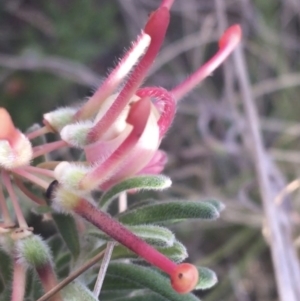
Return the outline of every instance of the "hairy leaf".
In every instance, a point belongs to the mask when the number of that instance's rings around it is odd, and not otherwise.
[[[168,202],[161,202],[147,205],[136,208],[132,210],[128,210],[118,216],[119,221],[125,224],[132,225],[156,223],[165,223],[169,221],[179,220],[184,219],[215,219],[219,217],[219,213],[216,207],[206,202],[186,201],[170,201]]]
[[[158,250],[169,258],[173,261],[177,263],[179,263],[186,259],[188,256],[187,250],[186,249],[184,245],[178,241],[175,241],[174,245],[172,247],[166,248],[157,248]]]
[[[203,201],[214,206],[218,211],[218,212],[222,212],[225,208],[225,205],[221,202],[217,200],[205,200],[207,201]]]
[[[127,226],[128,229],[135,234],[144,240],[148,243],[156,247],[165,248],[170,247],[174,244],[175,238],[174,234],[168,229],[164,227],[153,225],[135,225],[133,226]],[[112,240],[110,237],[102,232],[96,230],[92,230],[88,233],[91,235],[99,238],[106,241],[111,240]]]
[[[78,232],[74,218],[70,215],[66,215],[61,213],[53,213],[52,215],[58,230],[67,246],[75,259],[79,256],[80,250],[80,244]]]
[[[96,301],[98,300],[88,288],[83,284],[78,281],[74,281],[65,287],[62,291],[62,293],[64,300],[73,301]]]
[[[139,176],[127,179],[120,183],[114,186],[101,196],[99,203],[100,208],[105,211],[111,204],[114,199],[121,193],[132,189],[139,190],[143,189],[144,190],[161,190],[170,187],[172,181],[168,177],[161,175],[145,175]]]
[[[213,286],[218,282],[217,276],[216,276],[215,272],[205,267],[197,267],[198,269],[199,275],[199,279],[198,283],[196,287],[196,290],[202,289],[202,290],[211,288]]]
[[[107,272],[107,276],[115,278],[116,283],[120,283],[124,281],[131,282],[135,285],[148,289],[160,297],[170,301],[200,301],[193,294],[189,294],[181,295],[175,292],[171,286],[168,278],[154,270],[150,268],[132,264],[120,263],[111,263],[108,268]],[[154,296],[153,300],[156,300]],[[106,280],[105,278],[104,284]]]

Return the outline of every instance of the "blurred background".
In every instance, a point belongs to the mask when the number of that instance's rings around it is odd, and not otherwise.
[[[217,272],[220,283],[211,290],[198,294],[205,301],[274,301],[278,299],[272,264],[264,227],[264,215],[254,163],[249,145],[249,134],[240,94],[237,88],[237,76],[231,58],[180,103],[173,126],[160,147],[169,153],[169,163],[164,173],[172,177],[173,185],[168,191],[160,193],[159,198],[202,199],[213,197],[223,201],[227,207],[219,221],[211,223],[187,222],[173,229],[188,248],[191,261],[211,268]],[[18,128],[25,130],[34,123],[41,122],[43,114],[58,107],[82,101],[92,93],[140,32],[150,12],[160,4],[159,0],[88,0],[59,0],[45,1],[23,0],[2,0],[0,4],[0,106],[8,108]],[[217,51],[217,40],[229,24],[240,23],[243,29],[245,53],[252,92],[259,112],[260,126],[269,158],[273,158],[280,178],[286,183],[295,182],[287,206],[293,226],[293,236],[295,247],[299,246],[300,221],[297,177],[300,173],[300,122],[300,87],[300,2],[296,0],[253,1],[247,0],[176,0],[172,9],[172,18],[165,42],[145,84],[172,88],[201,65]]]

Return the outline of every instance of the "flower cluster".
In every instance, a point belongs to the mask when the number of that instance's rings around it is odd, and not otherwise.
[[[36,203],[42,206],[46,202],[28,190],[21,179],[32,183],[47,191],[55,210],[79,215],[140,256],[166,273],[170,275],[173,288],[180,293],[190,292],[195,286],[198,278],[197,268],[189,264],[176,264],[127,229],[95,206],[90,193],[95,190],[106,191],[116,184],[134,175],[159,174],[163,169],[166,162],[166,154],[158,149],[161,141],[169,128],[175,115],[177,102],[182,98],[222,63],[238,44],[241,37],[241,31],[238,25],[231,26],[224,34],[219,43],[219,50],[216,55],[179,85],[170,91],[157,87],[140,87],[163,42],[170,18],[169,11],[172,1],[163,1],[160,7],[150,15],[144,29],[130,49],[92,97],[80,107],[61,108],[44,115],[44,127],[25,135],[16,129],[7,111],[1,107],[0,112],[1,127],[0,132],[0,163],[1,179],[13,205],[19,228],[26,229],[28,228],[11,181],[14,180],[15,186]],[[82,150],[85,156],[83,162],[46,162],[39,166],[32,166],[31,163],[35,158],[63,147],[74,147]],[[3,221],[1,225],[2,229],[10,229],[14,224],[9,212],[0,186],[0,203]],[[50,132],[59,133],[60,140],[33,147],[30,140]]]

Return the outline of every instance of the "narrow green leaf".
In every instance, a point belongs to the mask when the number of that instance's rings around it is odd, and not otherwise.
[[[217,200],[205,200],[204,202],[212,205],[219,211],[217,212],[221,212],[225,209],[225,205],[221,202]]]
[[[187,251],[184,245],[178,241],[175,240],[174,244],[170,247],[164,248],[155,247],[157,250],[169,258],[173,261],[177,263],[179,263],[186,259],[188,255]],[[114,249],[112,255],[111,260],[128,259],[134,260],[143,261],[143,259],[141,259],[134,253],[122,245],[118,244],[114,247]],[[93,251],[90,256],[94,256],[105,249],[105,245],[102,246],[94,250]]]
[[[62,290],[62,293],[64,300],[75,301],[96,301],[98,300],[88,288],[83,284],[78,281],[73,281]]]
[[[142,206],[132,210],[128,210],[118,215],[119,221],[125,224],[132,225],[144,224],[159,223],[165,223],[171,221],[183,219],[215,219],[219,217],[219,213],[217,209],[212,205],[206,202],[186,201],[169,201],[167,202],[161,202]]]
[[[116,245],[114,248],[113,253],[111,258],[112,260],[125,259],[133,259],[137,258],[137,255],[122,245]]]
[[[151,294],[147,294],[136,296],[130,296],[120,299],[116,299],[113,301],[155,301],[166,301],[166,299],[165,298],[160,296],[156,294],[150,293]]]
[[[47,243],[50,248],[52,252],[54,260],[58,255],[59,255],[64,246],[64,243],[61,236],[58,233],[52,236],[47,239]]]
[[[11,281],[11,277],[12,273],[11,274],[12,268],[12,261],[10,256],[0,248],[0,273],[5,286]]]
[[[144,288],[143,287],[143,286],[126,279],[122,279],[122,281],[121,282],[119,276],[108,274],[105,275],[105,280],[102,287],[102,291],[116,291],[120,290],[125,291],[130,291],[140,289]]]
[[[131,210],[135,209],[139,207],[143,207],[144,206],[154,204],[162,202],[154,199],[146,199],[144,200],[140,200],[136,202],[131,205],[130,206],[127,210]]]
[[[135,291],[134,296],[132,296],[132,291],[129,291],[126,295],[125,290],[121,291],[122,295],[114,297],[112,297],[108,295],[102,289],[100,296],[100,300],[103,301],[151,301],[165,301],[167,300],[163,297],[162,297],[157,294],[150,292],[149,291],[144,289],[145,290]]]
[[[218,281],[217,277],[214,271],[211,270],[205,267],[197,267],[199,274],[199,280],[195,290],[197,290],[201,289],[202,290],[208,289],[215,285]]]
[[[102,301],[113,301],[118,300],[123,297],[132,293],[132,290],[105,290],[103,286],[102,287],[100,295],[100,298],[98,298]],[[105,278],[108,277],[106,274]]]
[[[143,239],[150,244],[156,247],[163,248],[165,248],[172,247],[175,241],[175,237],[173,233],[168,229],[167,228],[155,225],[136,225],[132,226],[128,226],[128,229],[138,236]]]
[[[154,270],[150,268],[132,264],[118,263],[111,263],[108,268],[107,272],[107,276],[115,277],[117,283],[120,283],[124,281],[133,283],[140,286],[148,289],[160,297],[170,301],[198,301],[200,300],[191,294],[187,294],[181,295],[175,292],[171,287],[169,279],[163,275]],[[153,300],[156,300],[154,296]],[[106,280],[105,278],[104,284]]]
[[[99,202],[99,205],[102,210],[106,211],[111,204],[114,199],[121,193],[132,189],[139,190],[143,189],[144,190],[161,190],[167,188],[171,186],[171,181],[168,177],[161,175],[145,175],[141,176],[134,177],[127,179],[120,183],[114,186],[105,193],[102,196]]]
[[[188,256],[188,255],[187,251],[185,247],[181,242],[177,241],[175,241],[174,245],[168,248],[157,248],[158,250],[169,258],[173,261],[177,263],[179,263],[185,260]]]
[[[134,226],[127,226],[128,229],[151,245],[155,247],[165,248],[170,247],[174,244],[175,238],[174,234],[168,229],[167,228],[155,225],[136,225]],[[107,241],[112,240],[110,237],[102,232],[95,230],[90,230],[89,234],[103,240]]]
[[[53,213],[52,216],[58,230],[67,246],[75,259],[79,256],[80,250],[80,244],[78,232],[74,218],[70,215],[66,215],[61,213]]]
[[[26,291],[25,296],[28,297],[24,300],[36,300],[44,294],[42,286],[40,281],[35,270],[31,269],[29,269],[28,271],[27,269],[26,280]]]

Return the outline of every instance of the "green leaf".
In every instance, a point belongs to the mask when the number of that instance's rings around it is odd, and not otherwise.
[[[166,301],[166,299],[154,293],[149,292],[149,291],[144,289],[144,290],[135,291],[134,296],[132,296],[132,291],[129,291],[126,295],[126,291],[122,290],[120,296],[119,296],[115,294],[115,298],[114,295],[109,295],[104,291],[102,290],[100,295],[101,301],[106,301],[104,300],[113,301]]]
[[[53,213],[52,216],[58,230],[67,246],[75,259],[79,256],[80,250],[80,244],[78,231],[76,225],[74,218],[70,215],[66,215],[61,213]]]
[[[134,226],[127,226],[128,229],[139,237],[141,238],[151,245],[155,247],[165,248],[170,247],[174,244],[175,238],[174,234],[168,229],[160,226],[154,225],[136,225]],[[89,234],[103,240],[107,241],[112,240],[109,236],[102,232],[95,230],[90,230]]]
[[[78,281],[74,281],[67,285],[62,291],[62,295],[64,299],[64,300],[81,301],[96,301],[98,300],[88,288]]]
[[[134,290],[141,289],[144,287],[143,286],[126,279],[122,279],[122,281],[120,281],[119,275],[117,276],[106,273],[104,283],[103,281],[102,291],[120,291],[118,290],[125,291],[129,291],[127,292]],[[123,294],[125,293],[124,291]]]
[[[26,294],[27,298],[24,300],[36,300],[41,297],[44,293],[41,283],[39,279],[35,270],[29,269],[28,271],[27,269],[26,280]]]
[[[225,209],[225,205],[221,202],[217,200],[205,200],[204,202],[212,205],[219,211],[217,212],[221,212]]]
[[[175,241],[174,245],[172,247],[166,248],[157,248],[160,252],[169,258],[173,261],[177,263],[179,263],[185,260],[188,256],[187,250],[186,249],[184,245],[178,241]]]
[[[164,298],[170,301],[198,301],[200,300],[191,294],[187,294],[181,295],[175,292],[171,287],[169,279],[163,275],[156,271],[150,268],[137,265],[133,264],[117,263],[111,263],[108,268],[104,282],[104,286],[108,277],[114,277],[115,283],[119,284],[123,282],[131,282],[135,285],[145,288],[149,289],[153,293],[154,293],[160,298]],[[152,300],[156,300],[155,296]]]
[[[6,285],[11,281],[11,277],[12,273],[11,274],[12,268],[12,261],[8,254],[5,252],[0,248],[0,274],[4,283],[4,285]]]
[[[111,204],[114,199],[121,193],[132,189],[139,190],[143,189],[144,190],[161,190],[167,188],[171,186],[171,181],[168,177],[161,175],[144,175],[130,178],[123,181],[123,182],[119,183],[113,187],[103,194],[99,202],[99,205],[102,210],[106,211]]]
[[[158,223],[164,223],[176,220],[185,219],[215,219],[219,217],[219,213],[216,207],[206,202],[186,201],[170,201],[166,202],[161,202],[147,205],[136,208],[132,210],[128,210],[118,215],[119,222],[130,225]]]
[[[217,277],[214,271],[211,270],[205,267],[197,267],[199,274],[199,280],[197,285],[195,289],[197,290],[201,289],[202,290],[208,289],[215,285],[218,281]]]
[[[64,243],[61,236],[58,233],[52,236],[47,239],[47,243],[50,248],[52,252],[54,260],[58,255],[59,255],[62,250],[64,246]]]
[[[173,233],[168,229],[167,228],[155,225],[136,225],[132,226],[128,226],[127,228],[133,232],[135,234],[150,244],[156,247],[163,248],[165,248],[172,247],[175,241],[175,237]]]
[[[156,247],[157,250],[169,258],[173,261],[177,263],[179,263],[186,259],[188,255],[187,251],[184,245],[178,241],[175,241],[173,245],[173,246],[166,248],[160,248]],[[123,245],[117,244],[114,248],[112,255],[111,260],[128,259],[140,261],[144,260],[140,258],[134,253]],[[102,246],[94,250],[93,251],[90,256],[94,256],[105,249],[106,245],[102,245]]]
[[[104,287],[102,286],[101,292],[100,294],[100,298],[98,298],[102,301],[112,301],[118,300],[121,298],[122,298],[127,295],[132,293],[132,290],[116,290],[118,289],[110,290],[104,290]],[[107,276],[108,275],[104,276],[107,277]]]
[[[156,294],[151,293],[149,294],[145,294],[137,296],[130,296],[120,299],[116,299],[113,301],[154,301],[152,300],[159,301],[165,301],[167,300],[163,297],[161,297]]]

